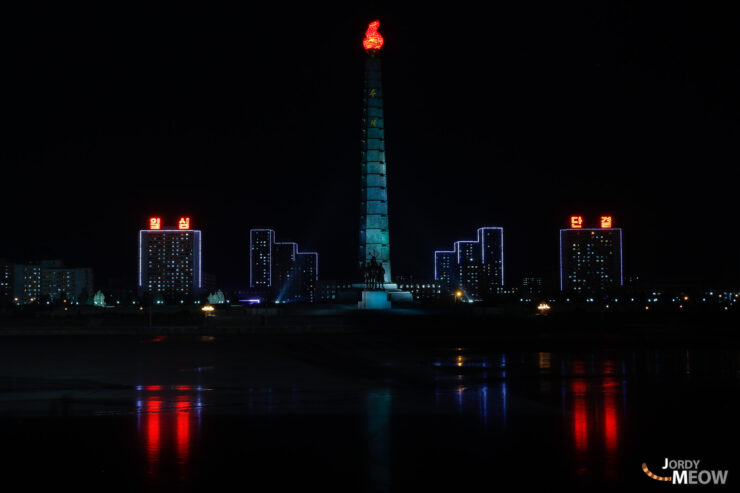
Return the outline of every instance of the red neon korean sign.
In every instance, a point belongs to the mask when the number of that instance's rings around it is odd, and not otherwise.
[[[151,217],[149,220],[149,229],[152,230],[160,230],[161,228],[161,218],[159,217]]]
[[[190,229],[190,218],[188,217],[181,217],[178,222],[178,228],[181,230],[186,230]]]
[[[612,216],[601,216],[600,221],[601,228],[611,228],[612,226]]]
[[[583,224],[583,217],[581,216],[571,216],[570,218],[570,222],[571,228],[576,229],[582,228]]]

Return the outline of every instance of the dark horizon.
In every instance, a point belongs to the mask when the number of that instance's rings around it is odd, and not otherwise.
[[[738,162],[740,65],[736,53],[735,13],[712,6],[565,6],[539,2],[532,6],[499,6],[479,12],[386,7],[369,9],[306,7],[301,11],[226,11],[212,7],[171,11],[124,12],[96,7],[19,14],[6,36],[6,91],[0,157],[5,173],[5,226],[0,255],[16,261],[60,258],[70,266],[93,267],[100,287],[111,277],[135,279],[138,232],[154,214],[169,223],[186,214],[203,233],[204,266],[225,288],[247,287],[249,228],[271,227],[280,241],[296,241],[302,250],[319,251],[320,279],[346,279],[355,277],[359,217],[361,91],[364,54],[360,41],[369,20],[381,20],[391,251],[393,274],[432,278],[434,250],[451,248],[454,241],[473,238],[480,226],[503,226],[507,284],[517,284],[525,275],[557,280],[559,231],[574,213],[595,221],[607,213],[624,232],[624,275],[638,275],[647,282],[740,286],[740,252],[733,229],[737,198],[729,166]]]

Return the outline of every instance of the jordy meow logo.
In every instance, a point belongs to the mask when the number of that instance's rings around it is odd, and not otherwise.
[[[704,485],[721,485],[725,484],[728,474],[728,470],[718,470],[700,469],[700,460],[677,460],[665,458],[665,462],[661,468],[660,474],[655,474],[650,471],[646,463],[642,463],[642,468],[646,475],[655,480],[669,482],[673,484]]]

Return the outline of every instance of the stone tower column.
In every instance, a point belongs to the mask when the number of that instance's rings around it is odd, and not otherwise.
[[[381,74],[381,63],[379,52],[383,42],[382,36],[377,31],[379,21],[371,22],[363,43],[368,56],[365,62],[362,130],[361,179],[360,245],[359,250],[359,267],[361,272],[374,255],[385,271],[384,278],[385,283],[391,283],[388,218],[387,184]]]

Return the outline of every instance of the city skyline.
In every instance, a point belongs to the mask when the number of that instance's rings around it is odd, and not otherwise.
[[[22,3],[5,16],[0,159],[2,227],[0,238],[0,422],[10,482],[35,491],[224,491],[264,485],[271,491],[440,491],[479,488],[590,491],[641,490],[658,484],[731,485],[739,401],[740,251],[734,227],[739,192],[731,169],[740,161],[740,69],[736,51],[738,7],[712,4],[518,2],[436,6],[370,0],[362,5],[250,3],[235,6],[177,4],[169,7],[66,3],[40,8]]]
[[[453,9],[441,24],[434,22],[440,12],[408,9],[312,10],[285,20],[266,6],[260,13],[274,24],[246,26],[210,11],[174,13],[186,25],[201,25],[208,37],[197,40],[179,25],[138,25],[141,36],[124,46],[124,20],[110,21],[105,28],[74,25],[81,38],[61,36],[58,20],[42,19],[29,31],[38,42],[20,46],[8,63],[12,92],[3,129],[9,143],[0,152],[11,190],[3,196],[6,230],[0,256],[18,260],[62,257],[71,265],[92,265],[98,278],[131,277],[137,266],[130,235],[153,213],[165,216],[187,214],[208,232],[205,263],[228,286],[249,276],[245,255],[249,229],[266,225],[289,233],[308,249],[322,252],[322,278],[341,279],[356,266],[357,192],[363,61],[362,35],[370,18],[380,18],[383,36],[384,96],[391,188],[394,275],[431,277],[428,255],[484,223],[506,228],[507,280],[535,276],[557,281],[557,232],[568,216],[612,214],[628,234],[630,246],[625,252],[625,273],[654,283],[736,285],[740,276],[740,256],[731,242],[690,235],[676,244],[675,231],[723,228],[733,222],[731,181],[721,179],[728,163],[736,161],[737,74],[726,44],[678,37],[698,21],[679,9],[675,14],[687,23],[663,22],[659,11],[647,12],[631,34],[621,29],[632,13],[619,10],[606,21],[597,11],[565,14],[543,4],[544,16],[530,19],[517,7],[501,7],[495,18],[475,19]],[[623,63],[657,28],[665,41]],[[307,24],[313,27],[316,42],[308,50],[302,45]],[[723,26],[721,19],[705,11],[697,18]],[[32,60],[46,59],[45,49],[56,55],[48,64],[28,65]],[[717,28],[714,37],[732,32]],[[94,231],[96,243],[85,240]]]
[[[218,274],[204,272],[202,234],[189,216],[181,216],[176,220],[153,215],[147,222],[147,228],[139,230],[137,279],[136,290],[139,297],[147,294],[179,301],[183,296],[195,299],[220,289],[236,290],[284,302],[320,302],[318,251],[300,251],[297,241],[278,241],[273,228],[250,228],[248,280],[242,278],[236,287],[216,283]],[[460,293],[468,301],[482,301],[516,293],[520,286],[527,293],[527,277],[505,283],[503,227],[485,226],[477,229],[475,240],[465,239],[454,241],[452,250],[433,251],[433,279],[399,275],[391,279],[417,289],[442,289],[437,293]],[[569,216],[569,228],[560,229],[558,290],[578,294],[613,293],[613,288],[624,288],[622,228],[614,227],[614,216],[600,216],[599,221],[581,216]],[[10,280],[8,295],[23,296],[26,304],[26,288],[39,291],[29,297],[38,298],[40,294],[70,294],[75,299],[80,288],[42,288],[42,269],[61,269],[63,277],[69,275],[61,260],[33,260],[19,263],[0,258],[4,269],[15,270],[15,275],[5,273],[0,280]],[[37,269],[38,283],[26,285],[22,269]],[[86,293],[92,293],[92,268],[72,270],[89,272]],[[326,283],[344,285],[348,279],[320,279]],[[551,294],[555,285],[543,286],[541,277],[536,277],[540,290],[546,286]],[[97,282],[96,289],[106,289],[104,283]],[[569,287],[571,279],[579,284],[573,288]],[[115,289],[131,290],[119,284]],[[616,234],[616,243],[610,238]],[[149,273],[153,269],[154,279]],[[632,287],[638,286],[631,280]]]

